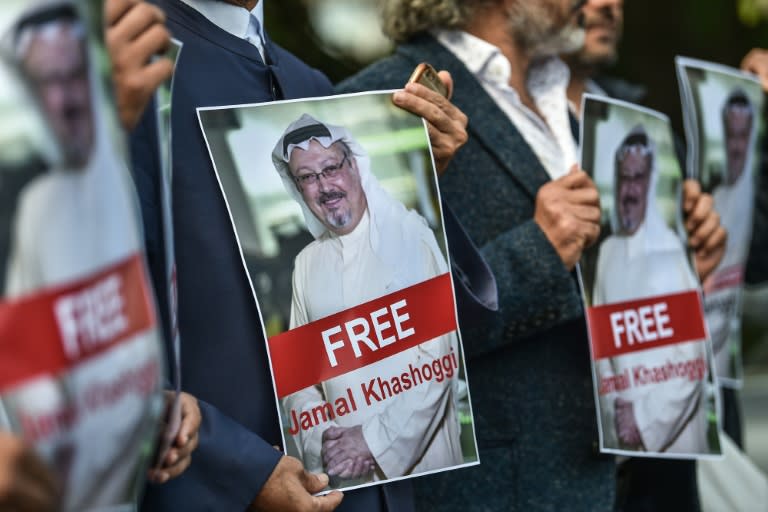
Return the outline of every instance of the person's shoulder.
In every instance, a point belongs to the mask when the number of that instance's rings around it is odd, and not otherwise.
[[[337,84],[335,88],[336,92],[341,93],[359,92],[382,89],[398,89],[404,86],[413,70],[414,64],[401,53],[397,51],[391,55],[375,62],[354,75]]]
[[[601,250],[605,249],[609,249],[618,244],[619,240],[626,238],[615,234],[611,234],[604,239],[600,244],[599,248]]]
[[[439,246],[436,234],[423,216],[414,210],[408,210],[401,222],[400,226],[403,232],[407,234],[408,241],[405,245],[417,250],[423,260],[425,257],[430,263],[431,268],[435,266],[441,268],[445,266],[445,256]]]
[[[50,213],[64,207],[61,203],[74,196],[62,190],[73,177],[61,172],[50,170],[30,181],[20,193],[16,216],[19,230],[27,231],[41,229],[39,227],[52,219],[45,219]]]
[[[61,194],[61,187],[67,185],[65,184],[75,178],[75,176],[54,170],[50,170],[45,173],[35,178],[27,184],[25,188],[21,191],[19,202],[21,208],[37,208],[56,200]]]
[[[428,224],[427,220],[418,212],[412,209],[406,209],[402,222],[403,222],[403,229],[407,229],[412,232],[421,234],[427,232],[432,233],[432,231]]]
[[[164,11],[166,18],[166,23],[171,31],[174,38],[183,39],[184,44],[187,44],[187,39],[195,39],[195,36],[202,37],[201,32],[205,32],[205,28],[209,28],[214,25],[194,8],[186,4],[180,0],[148,0],[148,2],[154,4]]]
[[[296,270],[300,269],[306,269],[314,259],[315,261],[327,244],[331,243],[331,239],[325,234],[314,240],[302,249],[296,256],[294,261]]]
[[[294,78],[299,79],[310,80],[315,89],[323,90],[324,93],[331,94],[333,90],[333,86],[331,82],[322,71],[307,64],[289,51],[277,44],[272,43],[270,47],[273,54],[273,58],[279,66],[285,70],[287,74],[295,75]]]

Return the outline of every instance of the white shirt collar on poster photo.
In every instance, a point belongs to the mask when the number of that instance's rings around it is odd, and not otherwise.
[[[264,15],[264,0],[259,0],[255,7],[250,11],[238,6],[221,1],[199,0],[181,0],[186,4],[199,12],[215,25],[237,37],[248,41],[257,48],[263,60],[265,59],[263,37]]]
[[[537,156],[551,178],[556,179],[566,174],[574,163],[578,163],[578,152],[570,124],[566,91],[570,76],[569,68],[557,57],[542,59],[531,66],[527,83],[528,88],[544,120],[523,104],[517,91],[509,85],[509,79],[515,71],[499,48],[466,32],[455,30],[438,30],[433,33],[438,41],[459,59],[476,78],[494,101],[516,127]]]

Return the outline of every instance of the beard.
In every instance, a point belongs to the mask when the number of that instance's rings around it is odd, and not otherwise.
[[[331,191],[321,193],[318,199],[318,204],[325,210],[326,210],[324,215],[327,225],[337,229],[342,229],[348,225],[352,218],[352,211],[348,208],[336,208],[328,210],[324,206],[326,202],[347,197],[347,194],[339,190],[331,190]]]
[[[587,68],[600,68],[610,66],[616,63],[618,59],[618,44],[622,37],[623,27],[622,16],[606,8],[598,11],[584,12],[584,24],[588,35],[590,31],[600,27],[613,30],[613,34],[604,36],[597,41],[594,35],[588,38],[583,48],[567,58],[568,62],[577,66]]]
[[[531,58],[538,58],[573,53],[582,48],[585,40],[585,29],[572,21],[570,13],[563,13],[561,8],[552,0],[543,1],[537,0],[519,0],[508,8],[508,27],[514,39],[526,52]]]
[[[340,211],[330,212],[326,214],[326,222],[331,226],[337,229],[341,229],[347,226],[351,220],[352,215],[350,210]]]

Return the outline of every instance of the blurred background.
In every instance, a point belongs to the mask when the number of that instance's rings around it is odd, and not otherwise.
[[[676,54],[737,66],[752,47],[768,47],[768,0],[625,0],[625,35],[620,48],[621,59],[609,73],[634,82],[640,82],[648,87],[647,106],[662,111],[670,117],[676,130],[682,134],[682,120],[673,60]],[[370,62],[390,52],[392,48],[379,29],[375,0],[285,0],[266,2],[266,26],[274,40],[310,64],[322,70],[335,82],[349,76]],[[746,419],[746,436],[747,450],[763,469],[768,471],[768,313],[768,286],[747,289],[744,310],[744,352],[747,377],[742,395]],[[768,186],[768,177],[763,177],[763,186]]]
[[[754,47],[768,47],[768,0],[624,0],[625,34],[619,51],[621,59],[610,73],[648,86],[648,106],[662,111],[671,117],[676,128],[682,133],[682,124],[673,59],[676,54],[737,66],[748,50]],[[337,82],[391,51],[391,46],[380,31],[375,0],[284,0],[266,2],[266,25],[272,39],[310,64],[324,71],[333,82]]]

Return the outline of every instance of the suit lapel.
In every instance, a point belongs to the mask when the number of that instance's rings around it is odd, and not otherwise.
[[[572,134],[578,146],[580,145],[580,121],[574,116],[572,112],[569,111],[569,121]]]
[[[427,60],[438,70],[445,69],[451,73],[454,83],[454,91],[452,102],[469,116],[468,130],[498,162],[501,167],[514,177],[531,197],[535,199],[538,189],[550,179],[538,158],[517,129],[496,104],[466,67],[449,51],[433,38],[425,35],[399,47],[398,52],[406,58],[416,63]]]

